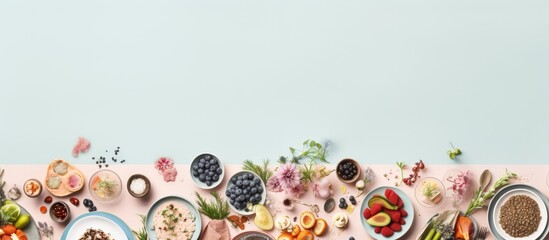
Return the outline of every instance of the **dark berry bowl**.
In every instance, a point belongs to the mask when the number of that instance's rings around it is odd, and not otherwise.
[[[341,182],[351,184],[355,182],[360,178],[361,172],[361,168],[359,164],[354,160],[349,158],[345,158],[338,163],[336,169],[336,174],[338,178]]]
[[[227,183],[225,191],[225,195],[229,201],[230,207],[237,213],[241,215],[251,215],[255,213],[249,208],[257,204],[264,204],[266,199],[266,192],[265,183],[261,179],[261,178],[254,173],[249,171],[240,171],[233,175]]]
[[[223,163],[215,156],[209,153],[205,153],[196,157],[192,162],[190,168],[190,173],[192,178],[194,182],[199,188],[206,189],[212,189],[218,186],[223,180],[225,171]]]

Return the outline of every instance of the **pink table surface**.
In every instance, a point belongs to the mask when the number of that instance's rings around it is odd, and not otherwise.
[[[127,191],[125,187],[119,199],[112,203],[104,204],[94,201],[99,211],[104,211],[112,213],[124,220],[133,229],[138,229],[141,225],[140,220],[137,214],[146,214],[150,206],[158,199],[165,196],[176,195],[183,197],[194,203],[195,201],[194,190],[209,197],[206,191],[201,190],[194,185],[190,176],[188,165],[177,165],[178,175],[176,182],[164,182],[162,176],[157,173],[152,164],[148,165],[115,165],[108,168],[120,174],[124,187],[130,175],[137,173],[145,174],[151,181],[152,191],[146,199],[134,199]],[[472,187],[478,186],[478,178],[483,169],[490,169],[494,176],[493,181],[504,173],[506,168],[520,175],[518,182],[529,184],[540,190],[545,195],[549,194],[546,178],[549,165],[528,165],[524,166],[514,165],[501,166],[497,165],[473,165],[467,166],[459,165],[460,170],[470,169],[472,181]],[[414,239],[424,226],[432,215],[446,209],[452,209],[450,198],[445,199],[440,206],[433,208],[425,208],[417,203],[414,193],[414,188],[403,185],[399,188],[406,193],[414,204],[415,214],[415,219],[409,233],[401,239]],[[4,165],[6,186],[6,191],[16,183],[19,188],[28,178],[36,178],[42,181],[46,174],[47,165]],[[66,225],[54,223],[47,214],[39,213],[39,207],[44,204],[43,199],[50,194],[45,189],[38,198],[31,199],[23,195],[17,202],[28,210],[36,221],[45,221],[54,226],[54,239],[59,239]],[[360,208],[363,199],[359,198],[355,209],[350,216],[348,227],[336,239],[348,239],[351,235],[357,239],[372,239],[363,228],[360,218]],[[385,173],[392,172],[392,177],[397,171],[396,165],[369,165],[376,174],[375,184],[367,185],[368,191],[380,186],[394,186],[394,179],[388,180],[384,177]],[[356,193],[354,186],[340,183],[334,173],[328,176],[335,188],[333,197],[337,200],[341,197]],[[441,179],[447,170],[455,169],[457,165],[427,165],[425,171],[421,173],[421,177],[434,177]],[[216,190],[223,194],[226,182],[231,175],[242,168],[238,165],[228,165],[224,181]],[[54,201],[63,200],[67,202],[70,197],[78,197],[81,201],[85,198],[91,198],[86,185],[84,189],[72,196],[60,198],[54,196]],[[486,208],[476,211],[473,216],[478,222],[480,226],[487,226]],[[306,202],[318,204],[322,209],[324,199],[315,199],[313,192],[309,191],[301,199]],[[86,176],[86,181],[96,171],[100,169],[94,165],[78,165]],[[287,215],[292,218],[308,208],[297,204],[295,209],[290,212],[282,212],[277,214]],[[78,208],[71,205],[72,219],[88,211],[82,204]],[[331,217],[334,213],[342,210],[336,208],[332,213],[328,214],[321,210],[320,216],[331,222]],[[471,188],[468,195],[459,209],[465,210],[472,194]],[[258,230],[253,223],[246,223],[246,230]],[[271,194],[275,200],[280,200],[284,197],[283,193]],[[239,234],[240,230],[230,227],[232,236]],[[344,194],[340,191],[340,186],[346,186],[348,193]],[[202,223],[204,227],[209,219],[202,215]],[[268,232],[275,237],[279,236],[276,229]],[[329,233],[317,239],[328,239]],[[279,201],[277,204],[279,209],[283,210]],[[491,234],[487,239],[495,239]],[[405,174],[409,174],[410,170],[408,168]]]

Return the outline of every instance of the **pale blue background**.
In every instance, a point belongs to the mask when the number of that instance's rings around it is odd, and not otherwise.
[[[335,161],[343,157],[353,157],[365,163],[393,163],[401,160],[410,163],[420,158],[429,163],[452,163],[446,155],[450,140],[464,151],[460,161],[466,163],[546,163],[549,156],[549,1],[280,1],[235,1],[219,0],[197,1],[4,1],[0,2],[0,163],[47,163],[56,156],[80,163],[91,163],[89,157],[119,145],[129,163],[149,163],[164,155],[173,157],[178,164],[188,162],[201,152],[212,152],[226,162],[238,163],[245,159],[275,158],[308,138],[334,141],[330,160]],[[92,141],[92,153],[75,160],[69,154],[78,136],[85,136]]]

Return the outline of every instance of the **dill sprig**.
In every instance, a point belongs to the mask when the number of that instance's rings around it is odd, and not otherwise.
[[[132,230],[133,234],[135,235],[137,240],[148,240],[148,236],[146,226],[146,219],[147,219],[146,215],[138,214],[138,215],[141,219],[142,226],[138,231],[134,230]]]
[[[251,171],[260,177],[265,184],[272,175],[273,175],[273,171],[269,168],[269,159],[268,161],[267,159],[263,161],[263,165],[256,164],[250,160],[245,160],[243,164],[243,170]]]
[[[222,220],[226,218],[230,213],[229,205],[227,201],[220,196],[217,192],[212,192],[213,199],[206,201],[199,193],[195,192],[197,199],[198,208],[199,212],[207,216],[213,220]]]

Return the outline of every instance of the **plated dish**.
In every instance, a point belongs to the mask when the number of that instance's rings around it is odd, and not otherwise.
[[[151,240],[165,240],[169,239],[188,240],[195,240],[199,239],[200,233],[202,228],[201,223],[201,218],[199,213],[193,204],[184,198],[176,196],[169,196],[160,199],[154,203],[148,212],[146,226],[148,235]]]
[[[96,232],[100,231],[105,234],[116,240],[123,239],[123,240],[130,239],[134,239],[133,235],[130,228],[119,218],[109,213],[103,212],[92,212],[81,215],[70,222],[65,229],[61,237],[61,240],[71,240],[80,239],[91,231],[95,231]]]
[[[243,232],[239,234],[232,238],[234,240],[275,240],[275,238],[270,235],[266,233],[254,231],[246,231],[248,232]]]
[[[379,187],[369,192],[365,197],[361,207],[361,221],[364,228],[371,237],[378,239],[398,239],[407,233],[413,224],[414,218],[414,209],[411,201],[404,192],[397,188],[391,187]]]
[[[209,153],[205,153],[196,157],[192,162],[190,168],[190,173],[193,180],[195,184],[199,187],[203,189],[212,189],[218,186],[223,180],[225,171],[223,163],[215,156]]]
[[[45,187],[52,195],[60,197],[67,196],[71,194],[80,190],[84,185],[84,174],[77,168],[73,165],[66,161],[61,159],[57,159],[52,161],[48,167],[46,176],[45,181]]]
[[[226,187],[225,194],[229,199],[230,207],[236,212],[241,215],[251,215],[254,213],[251,207],[257,204],[263,204],[266,199],[266,192],[265,183],[256,174],[249,171],[240,171],[232,176],[228,182]]]
[[[15,226],[18,226],[18,222],[21,222],[20,218],[27,218],[25,219],[26,223],[26,226],[22,227],[17,227],[17,229],[20,229],[28,239],[40,239],[40,233],[35,221],[27,210],[18,204],[14,202],[8,201],[6,201],[4,205],[8,204],[12,204],[16,206],[17,206],[17,210],[19,213],[17,218],[13,218],[9,220],[17,220],[13,222],[15,222]],[[2,209],[4,210],[11,213],[8,208],[10,208],[9,206]],[[3,218],[4,216],[4,211],[1,211],[0,214]],[[1,225],[0,223],[0,227],[4,227]]]
[[[441,181],[435,178],[431,177],[425,177],[420,180],[417,184],[415,188],[415,195],[417,202],[421,205],[425,207],[431,208],[440,205],[446,195],[444,186]]]
[[[514,184],[504,188],[495,194],[488,208],[488,219],[491,231],[497,238],[508,239],[545,239],[549,231],[548,224],[548,208],[549,200],[538,190],[528,185],[522,184]]]
[[[419,235],[416,239],[421,240],[426,239],[429,234],[432,234],[433,229],[440,229],[434,226],[440,224],[445,225],[449,225],[452,230],[453,228],[453,236],[461,235],[457,237],[465,238],[462,235],[467,234],[469,239],[476,239],[478,234],[479,229],[477,221],[472,217],[467,217],[468,220],[466,221],[461,220],[460,218],[465,218],[464,214],[455,210],[447,210],[440,213],[434,214],[429,220]],[[441,217],[441,214],[444,215],[441,220],[439,217]],[[464,222],[468,222],[468,224],[463,224]],[[469,227],[465,229],[464,225]],[[433,235],[430,235],[431,239],[433,238]]]
[[[90,179],[89,188],[91,194],[93,198],[101,202],[108,202],[116,199],[121,194],[122,188],[122,183],[120,177],[114,172],[110,170],[104,169],[105,170],[100,170],[93,174]]]

